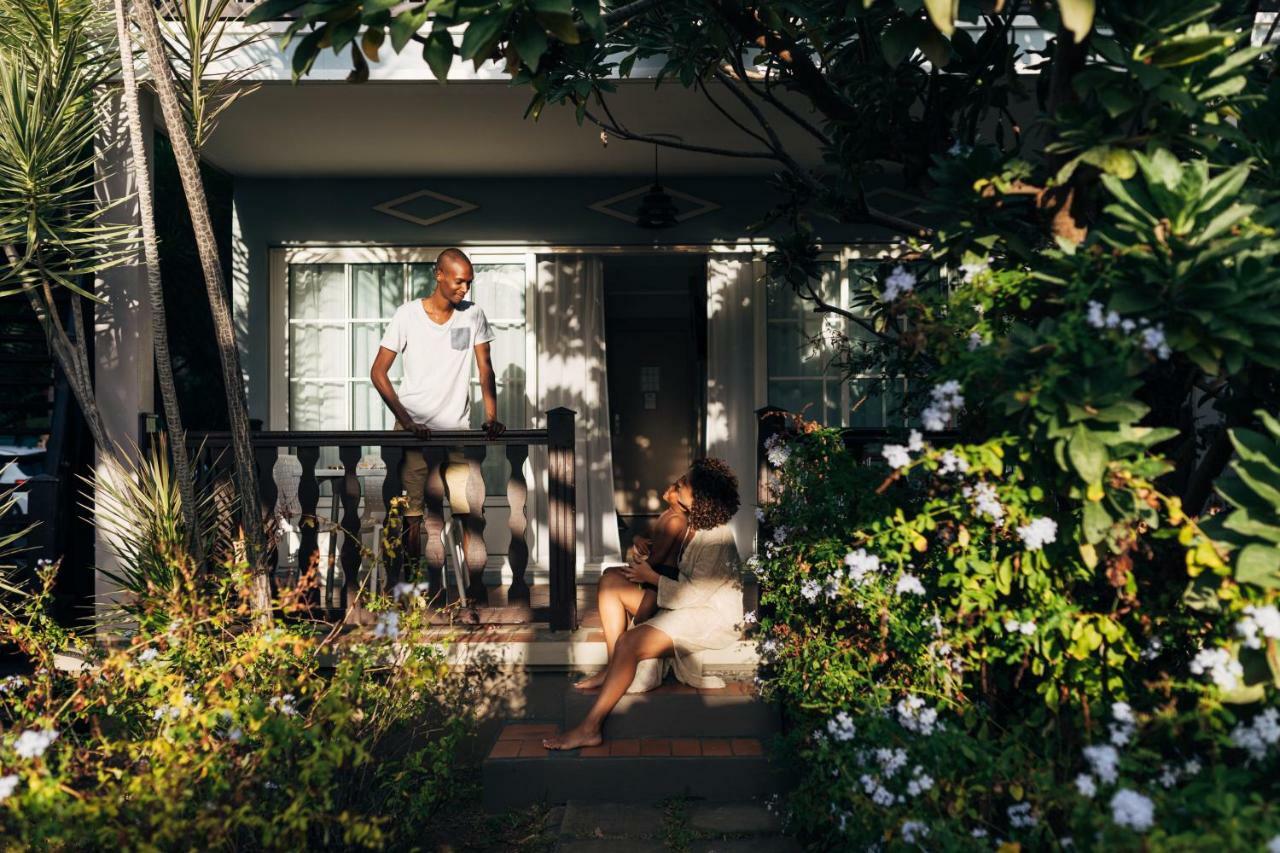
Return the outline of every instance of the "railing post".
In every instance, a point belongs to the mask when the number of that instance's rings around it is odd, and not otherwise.
[[[386,467],[386,476],[383,481],[382,498],[384,509],[384,526],[380,534],[392,549],[389,553],[383,550],[383,558],[385,565],[385,590],[389,591],[404,578],[405,551],[408,545],[404,533],[405,526],[404,507],[400,509],[393,522],[392,501],[402,494],[401,468],[405,452],[403,448],[392,445],[383,445],[380,449],[382,459]],[[366,496],[366,501],[372,500],[372,496]]]
[[[507,486],[507,496],[510,510],[509,517],[510,543],[508,549],[508,561],[511,567],[512,579],[508,594],[508,603],[530,603],[530,592],[526,577],[528,561],[527,522],[526,510],[527,504],[527,486],[524,474],[524,464],[529,455],[528,446],[523,444],[507,445],[506,454],[510,469]]]
[[[308,602],[313,606],[320,606],[322,599],[322,579],[320,574],[318,540],[318,519],[316,513],[320,492],[316,474],[316,466],[320,455],[318,447],[298,446],[296,455],[302,467],[298,488],[299,510],[299,547],[297,562],[300,579],[312,574],[315,586],[308,591]],[[327,594],[323,599],[327,605]]]
[[[56,560],[59,556],[57,549],[60,540],[58,526],[58,508],[57,504],[59,477],[49,474],[40,474],[28,478],[24,486],[27,493],[27,518],[38,523],[28,539],[36,559]]]
[[[576,629],[576,500],[575,477],[575,412],[562,406],[547,412],[548,453],[548,504],[550,597],[550,628],[554,631]]]
[[[464,449],[466,472],[464,486],[466,510],[461,519],[464,530],[463,549],[467,572],[469,576],[466,594],[470,604],[477,606],[488,605],[488,595],[483,576],[488,556],[486,544],[484,539],[486,486],[483,479],[482,466],[487,450],[483,447],[468,447]],[[451,506],[461,506],[458,502],[451,499]]]
[[[340,500],[343,512],[341,519],[342,541],[340,558],[344,579],[340,605],[344,610],[355,605],[358,593],[359,571],[362,561],[360,542],[360,524],[359,505],[361,494],[361,487],[357,473],[357,466],[361,456],[361,446],[343,444],[339,449],[339,457],[344,469],[341,490],[335,483],[334,500]],[[336,530],[330,535],[338,535]]]
[[[270,445],[260,445],[254,449],[262,512],[266,523],[269,535],[266,559],[269,567],[269,576],[272,593],[277,594],[276,572],[279,562],[279,525],[276,510],[278,495],[278,489],[274,477],[274,468],[278,458],[278,448]]]

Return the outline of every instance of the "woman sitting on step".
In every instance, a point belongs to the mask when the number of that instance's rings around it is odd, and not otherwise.
[[[644,622],[657,612],[657,585],[653,583],[636,584],[627,577],[632,568],[628,566],[611,566],[603,572],[597,586],[597,606],[606,647],[606,662],[612,660],[617,639],[627,630],[629,618],[635,625]],[[677,561],[689,527],[688,515],[689,505],[680,498],[687,485],[687,477],[682,476],[667,487],[661,498],[668,507],[652,526],[653,537],[636,536],[626,557],[631,565],[645,561],[658,573],[674,580],[678,577]],[[579,690],[597,689],[604,683],[607,668],[572,685]],[[634,594],[636,588],[643,591],[638,599]]]
[[[739,508],[737,479],[726,463],[717,459],[699,459],[678,483],[678,501],[689,508],[688,523],[676,561],[679,575],[674,579],[659,574],[647,560],[639,560],[620,571],[629,583],[616,589],[629,613],[638,611],[645,591],[635,584],[651,583],[657,586],[657,613],[642,624],[635,625],[618,638],[602,680],[598,698],[584,720],[571,730],[542,742],[547,749],[570,749],[601,744],[604,720],[631,685],[640,661],[673,656],[677,677],[686,682],[696,682],[698,674],[685,671],[688,656],[699,651],[724,648],[739,639],[742,619],[742,589],[735,538],[728,524]]]

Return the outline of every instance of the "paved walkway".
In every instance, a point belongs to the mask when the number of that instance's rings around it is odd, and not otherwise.
[[[793,840],[783,836],[777,818],[764,805],[755,802],[727,803],[701,803],[678,799],[657,804],[570,802],[563,808],[554,848],[557,853],[755,853],[800,853],[801,847]]]

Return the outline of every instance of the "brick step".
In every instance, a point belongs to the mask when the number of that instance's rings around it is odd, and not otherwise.
[[[602,802],[649,802],[686,795],[717,802],[749,800],[777,792],[781,786],[768,763],[763,742],[757,738],[706,737],[702,738],[609,738],[602,746],[562,752],[543,750],[540,739],[560,731],[559,724],[517,723],[506,725],[482,766],[485,809],[493,811],[572,800]]]
[[[780,723],[778,710],[760,698],[751,682],[731,682],[723,689],[697,689],[678,683],[669,677],[666,683],[651,692],[624,695],[605,722],[605,736],[629,738],[714,737],[750,737],[767,739],[778,731]],[[564,697],[564,721],[571,725],[582,719],[595,701],[598,691],[580,691],[569,688]]]

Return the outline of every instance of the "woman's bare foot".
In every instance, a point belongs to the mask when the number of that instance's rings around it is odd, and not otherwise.
[[[585,691],[590,690],[597,689],[603,684],[608,670],[603,670],[600,672],[582,679],[576,682],[572,685],[574,689]]]
[[[569,750],[600,745],[603,741],[600,730],[589,730],[580,725],[555,737],[543,739],[543,747],[549,750]]]

